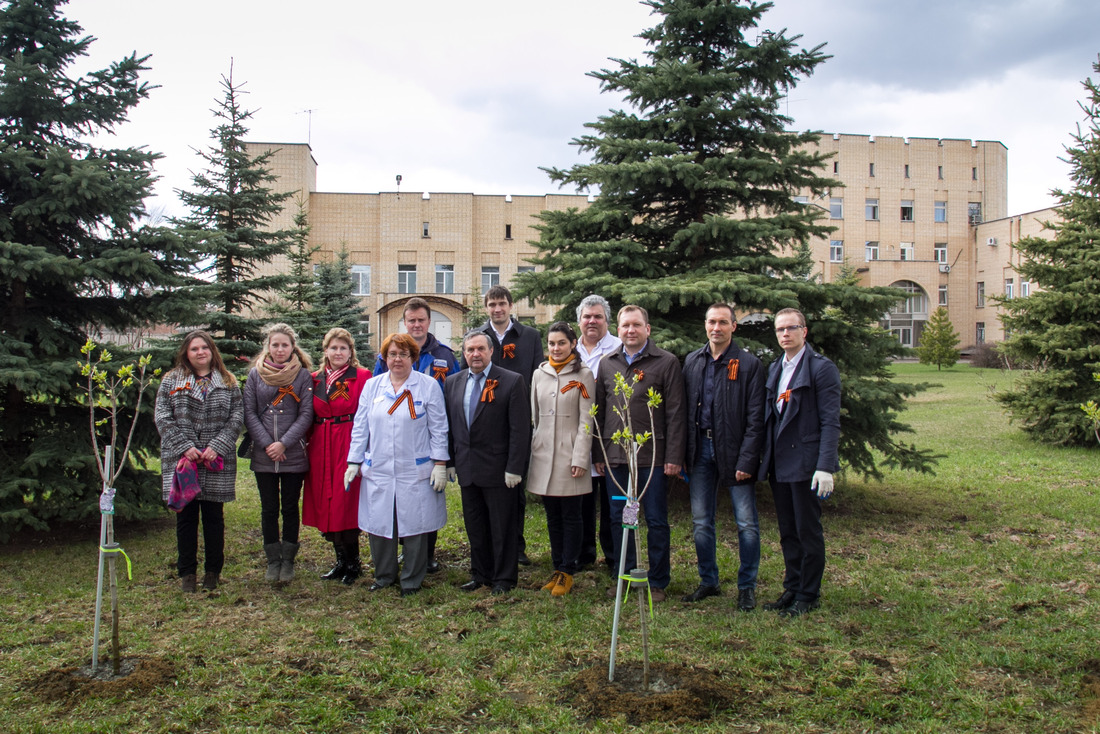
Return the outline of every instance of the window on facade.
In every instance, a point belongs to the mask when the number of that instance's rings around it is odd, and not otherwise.
[[[830,218],[835,219],[843,219],[843,197],[830,197]]]
[[[975,339],[977,344],[985,344],[985,322],[976,322],[975,327]]]
[[[865,219],[869,221],[877,221],[879,218],[879,203],[878,199],[866,199],[865,206]]]
[[[968,222],[971,224],[977,224],[982,222],[981,202],[968,202]]]
[[[843,261],[843,240],[830,240],[830,262],[838,263]]]
[[[422,237],[427,238],[430,236],[429,232],[429,228],[430,222],[422,222]]]
[[[938,292],[938,305],[945,307],[948,305],[948,286],[944,285],[940,285]]]
[[[1004,282],[1004,298],[1009,301],[1015,297],[1015,284],[1013,278],[1007,278]]]
[[[1030,295],[1031,285],[1030,281],[1021,281],[1020,286],[1020,297],[1027,297]]]
[[[912,242],[900,242],[900,254],[899,259],[902,261],[910,261],[914,260],[914,247]]]
[[[505,239],[512,239],[512,224],[505,224]]]
[[[976,282],[976,304],[979,308],[985,306],[985,282]]]
[[[435,292],[442,294],[450,294],[454,293],[454,265],[435,265]]]
[[[865,261],[875,261],[879,260],[879,243],[877,242],[868,241],[865,245]]]
[[[869,176],[874,178],[875,174],[875,165],[872,161],[870,164],[869,162]]]
[[[900,208],[900,221],[906,222],[910,222],[914,221],[914,204],[912,200],[902,200]]]
[[[910,165],[905,163],[904,168],[904,178],[910,178]]]
[[[839,173],[839,162],[834,160],[833,165],[833,171],[834,175]]]
[[[934,204],[934,222],[947,222],[947,201],[936,201]]]
[[[934,243],[934,261],[941,264],[947,264],[947,243]]]
[[[938,179],[942,180],[944,178],[943,173],[943,166],[939,165],[937,169],[937,175]]]
[[[398,293],[408,294],[417,292],[417,280],[416,265],[398,265]]]
[[[800,204],[805,205],[809,203],[809,197],[804,195],[797,195],[792,197],[794,202]]]
[[[500,284],[500,271],[498,266],[483,266],[481,272],[481,292],[483,296],[487,293],[490,288]]]
[[[909,294],[905,299],[895,304],[890,310],[890,314],[926,314],[928,310],[927,298],[922,288],[916,283],[912,281],[896,281],[890,287],[901,290]]]
[[[978,168],[973,166],[972,171],[972,180],[977,181],[978,179]]]
[[[370,295],[371,289],[371,265],[352,265],[350,269],[352,284],[352,294],[356,296],[366,296]]]

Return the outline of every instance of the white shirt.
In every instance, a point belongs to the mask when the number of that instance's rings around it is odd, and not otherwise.
[[[779,381],[777,388],[777,399],[776,408],[777,412],[781,414],[785,406],[786,401],[779,397],[786,391],[800,362],[804,355],[806,348],[805,344],[793,358],[788,358],[785,353],[781,366],[781,371]]]
[[[599,363],[602,357],[621,348],[622,343],[620,339],[609,332],[607,332],[590,352],[582,341],[578,341],[577,350],[584,364],[592,371],[594,378],[598,379]]]

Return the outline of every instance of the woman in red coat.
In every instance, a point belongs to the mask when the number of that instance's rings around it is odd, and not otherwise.
[[[314,423],[307,450],[310,469],[306,479],[303,503],[302,521],[306,526],[316,527],[335,547],[336,565],[321,578],[328,580],[339,580],[350,586],[361,574],[358,535],[359,477],[355,478],[345,492],[344,481],[354,417],[363,387],[372,372],[360,366],[355,353],[354,338],[344,328],[332,328],[323,339],[323,359],[321,367],[313,376]]]

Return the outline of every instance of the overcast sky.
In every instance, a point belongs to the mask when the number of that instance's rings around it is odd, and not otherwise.
[[[508,0],[421,0],[405,3],[371,0],[315,0],[312,4],[279,0],[191,0],[188,4],[125,0],[72,0],[64,12],[96,38],[88,65],[97,69],[131,52],[151,54],[145,79],[159,86],[118,132],[119,143],[144,145],[163,154],[155,204],[181,214],[173,189],[190,186],[189,172],[202,166],[191,148],[207,146],[220,79],[233,64],[234,80],[245,83],[245,107],[255,110],[249,140],[311,144],[318,167],[318,190],[340,192],[393,191],[400,173],[403,191],[541,194],[557,191],[539,166],[567,167],[581,160],[569,142],[584,131],[583,125],[620,104],[585,73],[613,65],[608,57],[639,58],[645,47],[635,35],[657,21],[635,0],[555,0],[549,3]],[[1100,3],[1095,0],[927,0],[917,3],[859,0],[825,3],[806,0],[778,0],[761,27],[801,35],[804,47],[824,43],[832,58],[791,92],[786,109],[795,129],[883,136],[1000,140],[1009,150],[1009,212],[1021,213],[1053,205],[1050,189],[1069,186],[1067,165],[1058,159],[1082,115],[1077,103],[1100,47]]]

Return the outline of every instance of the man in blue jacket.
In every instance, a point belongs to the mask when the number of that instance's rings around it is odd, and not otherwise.
[[[833,493],[833,473],[839,470],[838,447],[840,432],[841,385],[838,369],[832,361],[817,353],[806,342],[807,327],[804,315],[796,309],[783,309],[777,313],[774,322],[777,340],[785,355],[770,365],[766,388],[765,417],[766,447],[762,465],[770,478],[785,565],[784,591],[776,601],[763,605],[785,617],[799,617],[818,607],[825,560],[825,547],[821,520],[821,502]]]
[[[738,530],[739,567],[737,608],[747,613],[756,607],[755,591],[760,558],[759,524],[755,499],[755,485],[764,444],[765,369],[759,359],[739,347],[732,337],[737,326],[732,305],[718,302],[707,309],[705,323],[708,344],[686,356],[683,371],[687,412],[687,449],[685,465],[688,474],[694,538],[700,582],[695,591],[682,597],[683,602],[694,602],[720,594],[716,549],[715,519],[718,488],[728,486]]]

